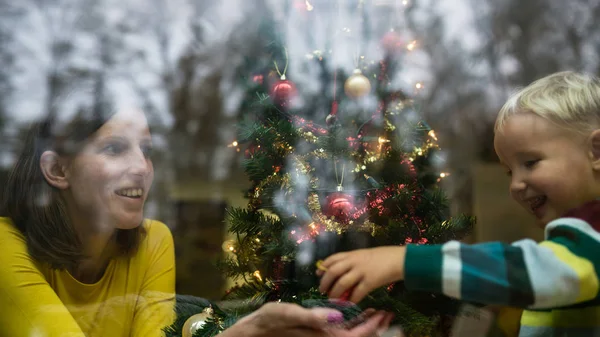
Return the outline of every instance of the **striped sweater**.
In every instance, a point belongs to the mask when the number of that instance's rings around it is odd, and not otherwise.
[[[545,240],[540,243],[529,240],[522,240],[509,245],[497,242],[469,245],[453,241],[440,245],[411,245],[407,247],[405,270],[405,284],[410,289],[437,292],[466,301],[483,304],[512,306],[524,308],[519,336],[562,336],[600,336],[600,303],[599,286],[600,254],[600,201],[593,201],[569,212],[563,217],[550,222],[545,229]]]

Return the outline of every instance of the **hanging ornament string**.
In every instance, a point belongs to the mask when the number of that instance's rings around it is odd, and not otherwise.
[[[332,64],[334,70],[333,79],[333,100],[331,109],[330,114],[330,116],[336,116],[338,108],[337,95],[337,75],[338,71],[337,66],[334,61]],[[340,22],[340,18],[342,15],[341,11],[340,0],[338,0],[337,2],[336,0],[337,13],[337,17],[335,21],[335,27],[337,28],[338,23]],[[332,52],[331,57],[335,62],[335,58],[333,52],[332,50]],[[335,50],[335,48],[331,49]]]
[[[332,116],[337,116],[338,104],[336,96],[337,90],[337,71],[338,73],[337,67],[336,69],[334,64],[333,86],[333,99],[330,114]]]
[[[347,79],[344,85],[344,89],[347,96],[354,99],[363,97],[370,93],[371,89],[371,85],[369,79],[363,75],[360,69],[360,49],[361,43],[360,36],[355,36],[356,40],[354,59],[355,68],[352,75]]]
[[[345,161],[342,165],[341,180],[338,177],[337,162],[334,158],[334,169],[336,177],[336,181],[338,185],[337,184],[337,189],[338,191],[342,191],[343,189],[343,183],[345,172]]]
[[[282,73],[281,71],[280,71],[276,60],[274,60],[274,65],[278,74],[279,75],[281,80],[285,80],[286,78],[286,76],[285,76],[288,66],[288,53],[287,48],[284,48],[285,56],[285,66]]]
[[[326,125],[331,126],[335,125],[337,121],[338,102],[337,101],[337,80],[338,70],[337,66],[333,52],[336,48],[330,48],[332,49],[330,58],[334,61],[332,62],[333,72],[333,95],[330,112],[326,118]],[[340,0],[336,1],[337,15],[336,20],[334,20],[334,30],[337,30],[338,24],[341,20],[340,19],[342,16],[340,2]],[[337,33],[333,36],[337,35]]]

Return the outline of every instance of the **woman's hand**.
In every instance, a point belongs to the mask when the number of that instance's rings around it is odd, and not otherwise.
[[[339,298],[346,293],[348,296],[343,298],[355,303],[358,303],[374,289],[404,279],[404,261],[407,247],[399,246],[385,246],[367,249],[363,249],[335,254],[325,260],[317,271],[317,275],[322,276],[320,284],[320,292],[327,293],[330,298]]]
[[[267,303],[258,310],[242,319],[221,334],[224,337],[232,336],[241,337],[274,337],[278,336],[301,337],[368,337],[377,336],[378,332],[387,330],[393,315],[382,312],[377,312],[355,327],[348,329],[339,326],[343,321],[343,315],[338,311],[326,308],[319,308],[307,309],[295,304],[285,303]]]

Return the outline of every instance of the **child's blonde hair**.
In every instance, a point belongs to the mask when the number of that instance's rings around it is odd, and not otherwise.
[[[585,133],[600,127],[600,80],[595,77],[570,71],[564,71],[547,76],[532,83],[511,96],[501,109],[497,117],[494,130],[496,132],[500,131],[510,116],[519,113],[533,113],[560,125],[581,133]]]

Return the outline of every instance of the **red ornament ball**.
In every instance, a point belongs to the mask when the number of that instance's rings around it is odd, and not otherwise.
[[[326,205],[323,209],[323,214],[327,216],[332,216],[341,221],[347,220],[350,214],[355,207],[354,202],[353,196],[340,192],[336,192],[329,195],[326,200]]]
[[[388,53],[394,54],[400,52],[404,49],[404,45],[403,40],[397,32],[394,31],[390,31],[384,35],[381,42],[383,49]]]
[[[296,95],[297,91],[296,87],[294,83],[282,77],[281,79],[275,82],[271,88],[270,95],[273,101],[277,105],[287,105],[294,96]]]

